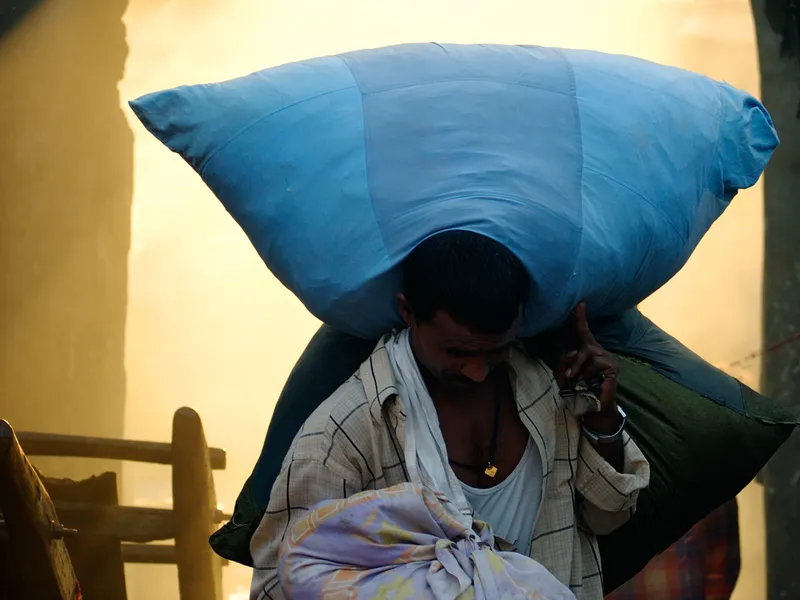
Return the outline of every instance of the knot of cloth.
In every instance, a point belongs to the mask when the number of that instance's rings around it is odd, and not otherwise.
[[[363,492],[344,499],[323,502],[312,508],[288,531],[281,549],[278,574],[285,597],[294,600],[308,600],[319,597],[460,600],[575,600],[574,594],[534,559],[514,552],[502,552],[495,549],[491,527],[477,520],[469,530],[444,508],[441,495],[424,486],[407,483],[385,489]]]

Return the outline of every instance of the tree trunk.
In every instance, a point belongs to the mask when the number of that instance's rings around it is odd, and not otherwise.
[[[791,46],[796,42],[796,26],[786,21],[791,0],[751,0],[755,19],[761,75],[762,99],[772,115],[781,139],[781,145],[766,171],[765,186],[765,244],[763,330],[765,345],[787,338],[800,331],[800,165],[800,121],[797,117],[800,98],[800,59],[796,56],[782,56],[782,47],[789,33]],[[797,541],[800,537],[800,435],[795,433],[767,466],[764,473],[767,546],[767,587],[769,600],[800,598],[800,572],[797,555]],[[795,404],[800,403],[800,344],[792,343],[764,356],[762,390],[776,401]]]

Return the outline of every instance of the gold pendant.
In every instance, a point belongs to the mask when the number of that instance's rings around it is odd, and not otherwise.
[[[485,470],[484,473],[488,476],[492,478],[496,476],[498,470],[496,466],[489,464]]]

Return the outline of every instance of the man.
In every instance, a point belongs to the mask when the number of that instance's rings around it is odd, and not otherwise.
[[[554,364],[555,374],[540,360],[526,355],[517,344],[517,333],[532,285],[523,266],[511,252],[491,239],[470,232],[454,231],[435,235],[420,244],[403,263],[403,292],[396,301],[408,329],[384,338],[358,372],[317,409],[294,440],[272,492],[267,510],[250,544],[255,566],[251,598],[282,598],[276,569],[283,540],[292,525],[317,503],[410,481],[406,445],[411,426],[421,418],[404,410],[414,398],[431,400],[436,414],[426,422],[443,441],[449,466],[472,510],[495,530],[499,546],[510,547],[539,561],[582,600],[602,599],[602,573],[595,535],[607,533],[624,523],[635,509],[638,492],[649,483],[649,465],[624,429],[624,417],[615,402],[617,363],[591,336],[582,304],[575,312],[575,345]],[[403,360],[405,344],[412,364]]]

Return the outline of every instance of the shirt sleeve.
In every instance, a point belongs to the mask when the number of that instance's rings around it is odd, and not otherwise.
[[[359,474],[351,468],[329,460],[324,461],[308,459],[298,460],[290,459],[284,466],[273,488],[268,506],[259,526],[251,540],[250,547],[254,566],[250,600],[283,600],[284,596],[279,582],[278,573],[280,550],[287,533],[306,512],[321,501],[345,498],[361,490]]]
[[[581,510],[584,522],[595,535],[604,535],[610,533],[628,521],[635,512],[639,492],[649,486],[650,474],[649,463],[627,432],[623,432],[624,467],[621,473],[602,458],[588,440],[582,436],[579,445],[579,456],[576,489],[584,499]]]

